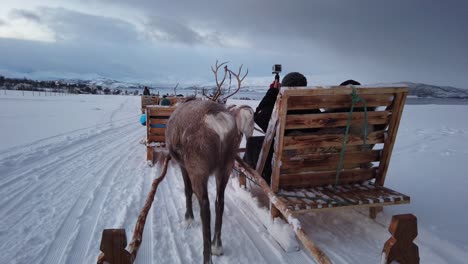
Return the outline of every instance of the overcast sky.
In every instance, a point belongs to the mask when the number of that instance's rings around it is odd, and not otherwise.
[[[296,0],[238,0],[234,1],[212,0],[131,0],[46,0],[42,1],[24,0],[1,0],[0,5],[0,74],[8,76],[24,76],[34,78],[95,78],[102,77],[120,80],[165,84],[181,83],[202,85],[214,81],[210,67],[217,60],[230,62],[230,68],[237,68],[241,63],[250,70],[245,84],[266,85],[271,79],[271,65],[277,63],[283,64],[283,72],[300,71],[308,77],[309,85],[337,84],[346,79],[353,78],[364,84],[411,81],[468,88],[468,1],[396,0]]]

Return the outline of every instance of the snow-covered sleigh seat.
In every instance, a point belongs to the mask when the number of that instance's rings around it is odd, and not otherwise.
[[[369,207],[372,219],[384,205],[404,204],[410,202],[410,197],[385,187],[384,184],[403,109],[408,91],[407,87],[284,87],[278,95],[274,110],[266,133],[256,170],[257,177],[262,174],[270,148],[273,144],[273,153],[271,183],[268,191],[275,194],[273,200],[277,199],[281,201],[281,211],[271,202],[270,209],[273,217],[279,216],[285,209],[290,213],[298,213],[356,207]],[[245,176],[241,175],[240,182],[245,185]],[[350,118],[350,111],[354,99],[354,108]]]

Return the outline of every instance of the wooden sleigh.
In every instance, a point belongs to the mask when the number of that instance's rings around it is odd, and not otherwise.
[[[151,95],[149,95],[151,96],[141,96],[141,109],[142,113],[144,113],[148,106],[158,106],[163,98],[158,95],[157,96]],[[171,106],[173,106],[179,102],[185,101],[186,97],[179,97],[172,96],[166,98],[171,101]]]
[[[154,153],[157,152],[164,151],[166,147],[165,138],[166,125],[169,118],[176,108],[176,106],[147,106],[146,111],[146,119],[147,135],[146,139],[147,153],[147,161],[152,164],[154,161]]]
[[[298,237],[319,263],[331,263],[328,258],[303,231],[296,216],[301,213],[348,208],[370,207],[370,217],[374,218],[383,205],[405,204],[410,202],[410,197],[385,187],[384,184],[404,105],[408,91],[407,87],[368,87],[364,88],[338,87],[285,87],[279,93],[265,137],[256,169],[251,168],[241,159],[237,158],[236,168],[241,171],[239,182],[245,186],[246,176],[257,183],[269,198],[272,217],[282,217],[292,224]],[[273,144],[272,172],[270,185],[260,176],[267,161],[267,156]],[[353,103],[353,98],[359,98],[364,100],[354,103],[355,109],[350,118],[350,109]],[[363,135],[355,131],[362,132],[365,125],[369,131],[365,140]],[[346,127],[351,131],[347,136],[347,142],[344,143]],[[363,110],[364,105],[362,101],[366,101],[367,113]],[[343,157],[340,155],[344,146]]]
[[[141,110],[144,115],[147,106],[152,105],[159,105],[160,102],[162,98],[158,96],[150,95],[146,95],[141,96]]]

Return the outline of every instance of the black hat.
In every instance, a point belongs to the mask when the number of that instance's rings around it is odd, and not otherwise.
[[[350,80],[345,81],[340,84],[340,86],[355,85],[361,85],[360,83],[354,80],[350,79]]]
[[[281,81],[282,86],[290,87],[294,87],[294,86],[298,87],[303,86],[307,86],[307,81],[306,77],[302,74],[298,72],[291,72],[286,75],[283,78],[282,83]]]

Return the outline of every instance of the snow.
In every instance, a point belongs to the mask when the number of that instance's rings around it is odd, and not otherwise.
[[[0,248],[0,263],[94,263],[98,255],[102,230],[106,228],[124,228],[130,241],[136,219],[149,191],[152,180],[160,174],[160,166],[149,167],[146,162],[146,148],[139,142],[144,138],[145,128],[139,124],[140,98],[130,96],[79,95],[53,96],[40,96],[9,91],[0,91]],[[390,236],[388,227],[392,214],[413,213],[418,217],[418,237],[415,241],[419,248],[421,263],[464,263],[468,257],[468,212],[463,208],[468,198],[468,169],[464,165],[468,159],[468,123],[464,121],[468,105],[424,105],[406,105],[386,181],[386,186],[411,196],[411,204],[387,207],[375,220],[367,218],[367,211],[353,209],[312,213],[287,220],[300,226],[335,263],[376,263],[380,261],[383,245]],[[226,191],[222,234],[223,256],[213,256],[214,263],[312,263],[312,258],[297,241],[292,227],[279,218],[272,221],[261,197],[238,187],[237,177],[233,175]],[[202,237],[198,203],[194,198],[195,221],[188,225],[184,222],[185,204],[183,184],[179,169],[171,163],[166,178],[160,185],[146,223],[142,245],[135,263],[200,263],[202,259]],[[215,181],[210,179],[209,184],[212,218],[214,224]],[[245,101],[233,100],[229,103],[247,104],[255,108],[258,101]]]

